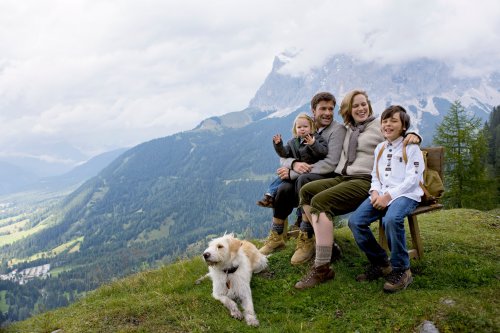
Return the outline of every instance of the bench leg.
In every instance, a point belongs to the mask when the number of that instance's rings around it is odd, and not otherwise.
[[[416,215],[409,215],[408,218],[409,227],[412,241],[413,249],[407,252],[409,252],[410,258],[421,259],[423,256],[423,248],[417,217]]]
[[[383,226],[382,221],[383,220],[379,219],[379,243],[381,246],[381,247],[387,251],[389,251],[388,244]]]
[[[408,251],[410,258],[415,259],[421,259],[423,256],[423,248],[422,241],[420,237],[420,232],[417,217],[416,215],[408,215],[408,221],[411,237],[413,248]],[[381,219],[379,221],[379,245],[387,251],[389,251],[388,245]]]

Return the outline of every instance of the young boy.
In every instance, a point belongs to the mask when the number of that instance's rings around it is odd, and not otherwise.
[[[369,191],[370,196],[361,204],[351,216],[348,224],[360,249],[364,251],[370,263],[364,274],[358,275],[356,279],[360,281],[372,281],[384,276],[386,280],[383,288],[384,292],[396,292],[405,289],[413,280],[410,268],[410,261],[406,246],[404,219],[409,214],[417,207],[423,194],[420,183],[423,179],[424,163],[422,153],[417,145],[409,145],[403,148],[403,137],[410,125],[410,117],[402,106],[390,106],[381,114],[381,131],[386,140],[378,145],[375,150],[375,159],[372,174],[371,187]],[[369,227],[371,223],[381,218],[391,254],[390,263],[385,250],[379,245]],[[406,150],[407,162],[403,156]]]
[[[292,130],[293,138],[284,146],[280,133],[273,136],[273,145],[276,152],[281,158],[295,158],[297,161],[312,164],[326,157],[328,150],[328,146],[324,138],[316,132],[313,119],[303,112],[295,118]],[[261,200],[257,201],[257,205],[264,207],[272,208],[274,200],[278,187],[283,181],[278,177],[269,185],[268,189]]]

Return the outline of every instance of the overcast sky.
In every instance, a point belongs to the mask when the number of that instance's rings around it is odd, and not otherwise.
[[[0,0],[0,157],[15,154],[42,154],[43,147],[65,142],[90,155],[191,129],[207,117],[244,109],[271,69],[274,56],[287,49],[299,50],[298,58],[285,69],[290,75],[305,72],[311,67],[320,65],[328,56],[338,53],[349,53],[360,58],[391,62],[403,61],[422,56],[441,59],[455,65],[458,74],[467,75],[499,70],[500,56],[500,1],[439,0],[293,1],[274,0],[228,1],[156,0]]]

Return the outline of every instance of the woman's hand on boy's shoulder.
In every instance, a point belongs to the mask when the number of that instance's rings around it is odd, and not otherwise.
[[[419,144],[421,140],[419,136],[415,134],[411,133],[408,133],[404,138],[403,142],[407,145],[410,144]]]

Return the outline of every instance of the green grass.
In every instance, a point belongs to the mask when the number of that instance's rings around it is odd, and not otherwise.
[[[14,258],[9,261],[9,265],[13,265],[24,262],[30,262],[42,258],[49,258],[54,257],[64,252],[69,250],[69,252],[74,252],[78,251],[80,246],[83,241],[84,237],[82,236],[75,239],[69,241],[56,247],[49,251],[37,253],[29,257],[25,258]]]
[[[13,243],[23,238],[27,237],[40,231],[47,227],[46,225],[42,224],[38,224],[38,225],[32,228],[30,228],[26,230],[17,230],[13,232],[14,233],[8,235],[0,236],[0,246],[8,245]]]
[[[29,226],[30,222],[30,218],[28,217],[21,219],[21,217],[27,215],[23,213],[17,216],[12,220],[17,219],[17,222],[13,223],[0,227],[0,246],[8,245],[13,243],[19,240],[39,232],[51,225],[54,221],[54,217],[50,216],[44,220],[33,227]]]
[[[2,291],[0,291],[0,312],[4,312],[3,313],[7,312],[9,308],[8,303],[7,305],[5,299],[6,291],[4,290]]]
[[[22,220],[26,219],[27,214],[25,213],[21,214],[19,214],[19,215],[6,218],[0,219],[0,232],[4,231],[3,228],[3,226],[7,226],[18,222]]]
[[[73,268],[69,266],[63,266],[50,270],[50,273],[52,277],[58,277],[58,275],[64,272],[71,271],[69,270],[73,269]]]
[[[144,242],[156,240],[168,237],[170,229],[175,222],[172,218],[167,218],[164,223],[160,225],[158,229],[148,230],[150,231],[144,231],[139,234],[136,239],[131,240],[128,245],[135,243],[139,243]]]
[[[12,234],[21,231],[26,228],[26,227],[29,223],[29,219],[24,219],[19,221],[0,227],[0,234]]]
[[[391,295],[382,293],[383,280],[369,283],[357,283],[353,278],[362,271],[365,259],[354,243],[350,230],[344,227],[337,230],[336,239],[344,250],[344,258],[335,265],[336,278],[313,289],[302,291],[294,290],[293,285],[306,272],[307,267],[292,267],[289,263],[295,241],[290,241],[286,249],[270,257],[270,273],[255,276],[252,281],[255,309],[261,324],[258,329],[249,328],[243,322],[233,319],[222,305],[211,297],[211,283],[207,280],[197,286],[193,282],[207,271],[200,257],[181,261],[158,270],[143,272],[102,287],[71,306],[36,316],[6,328],[3,332],[51,332],[59,328],[66,332],[302,332],[414,332],[425,319],[434,322],[440,332],[500,332],[500,326],[500,263],[500,217],[498,212],[485,213],[473,210],[451,210],[418,216],[424,245],[424,259],[411,262],[415,278],[414,283],[405,291]]]

